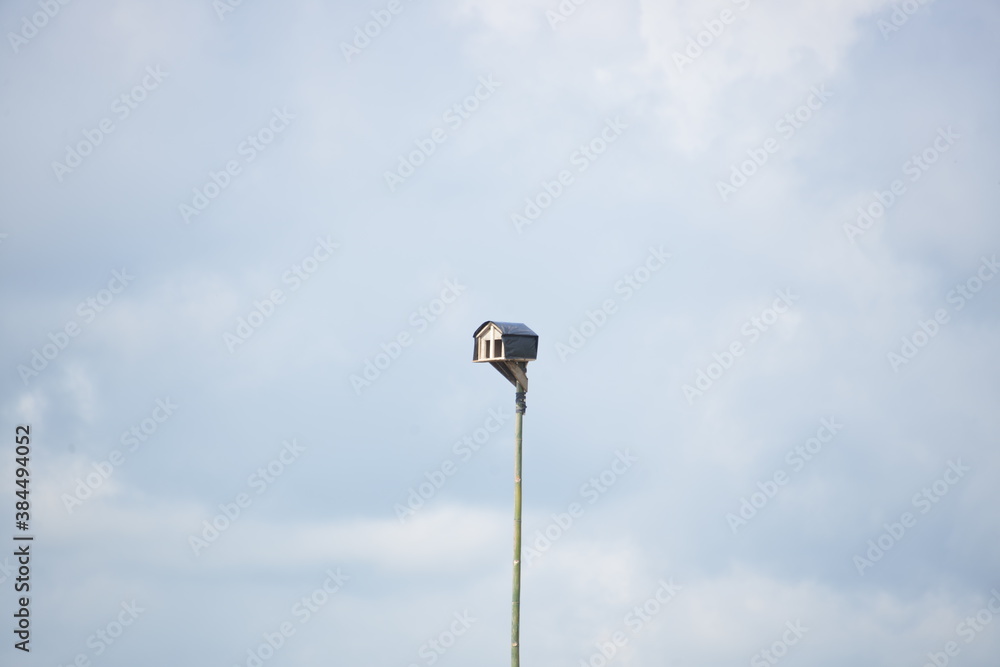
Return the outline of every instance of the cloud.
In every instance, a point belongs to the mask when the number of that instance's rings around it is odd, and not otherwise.
[[[752,82],[765,90],[775,81],[796,81],[801,91],[839,75],[862,32],[861,20],[889,4],[889,0],[852,0],[841,3],[736,0],[711,7],[697,2],[641,0],[640,34],[645,45],[651,85],[660,93],[659,115],[669,126],[674,145],[692,155],[704,149],[732,126],[733,120],[747,110],[755,114],[763,99],[747,98],[741,86]]]

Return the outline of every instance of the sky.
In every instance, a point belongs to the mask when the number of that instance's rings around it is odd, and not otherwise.
[[[995,667],[1000,650],[1000,457],[997,453],[1000,284],[998,134],[1000,5],[986,1],[575,0],[139,1],[12,0],[0,6],[0,299],[0,515],[1,665],[54,666],[505,666],[510,658],[514,388],[486,364],[472,364],[472,333],[486,320],[526,323],[539,337],[524,414],[521,657],[524,665],[670,667],[772,666]]]

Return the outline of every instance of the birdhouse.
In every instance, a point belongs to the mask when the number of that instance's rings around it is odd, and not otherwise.
[[[519,383],[527,390],[526,363],[537,358],[538,336],[524,324],[517,323],[486,321],[474,332],[474,347],[473,362],[489,362],[510,381],[515,384]]]
[[[538,336],[524,324],[517,323],[486,321],[473,333],[474,341],[473,362],[490,364],[515,386],[514,437],[514,538],[511,655],[512,667],[520,666],[520,647],[521,546],[522,474],[522,420],[526,410],[526,395],[528,388],[527,363],[537,358]]]
[[[530,361],[535,360],[537,356],[538,336],[525,324],[487,321],[474,332],[475,345],[473,361],[478,362],[501,361]]]

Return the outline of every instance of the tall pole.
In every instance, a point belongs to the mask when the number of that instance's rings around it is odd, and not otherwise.
[[[515,442],[514,505],[514,541],[513,574],[512,621],[511,642],[511,667],[519,667],[519,630],[520,608],[521,552],[521,504],[522,434],[522,420],[526,407],[525,398],[526,392],[520,383],[516,383]]]

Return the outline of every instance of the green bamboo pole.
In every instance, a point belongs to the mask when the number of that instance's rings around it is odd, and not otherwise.
[[[516,383],[515,444],[514,503],[514,549],[513,572],[512,622],[511,643],[511,667],[519,667],[519,636],[520,602],[521,558],[521,515],[522,497],[521,484],[522,456],[522,419],[525,408],[525,391],[520,383]]]

